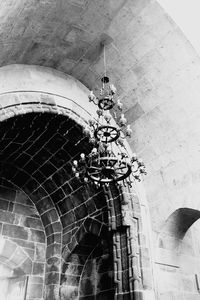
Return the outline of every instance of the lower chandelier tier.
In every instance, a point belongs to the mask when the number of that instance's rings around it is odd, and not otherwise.
[[[96,97],[92,90],[88,96],[89,100],[98,106],[97,112],[98,119],[91,118],[88,122],[88,125],[83,130],[83,131],[89,142],[93,147],[89,154],[81,153],[80,155],[80,159],[74,160],[73,163],[72,170],[76,178],[80,180],[82,183],[93,182],[96,186],[105,185],[109,185],[110,183],[123,182],[124,185],[132,186],[133,180],[141,181],[142,175],[146,174],[144,163],[134,154],[130,157],[124,144],[125,137],[131,137],[132,128],[128,124],[126,128],[127,121],[123,113],[118,121],[119,125],[113,126],[111,123],[112,116],[109,110],[113,108],[116,103],[117,105],[117,109],[122,111],[122,103],[118,97],[117,102],[115,102],[114,97],[116,93],[116,89],[114,85],[109,83],[109,78],[105,75],[102,79],[102,86],[100,90],[99,96]],[[118,119],[116,112],[113,112],[115,119]]]
[[[91,163],[90,161],[90,165],[87,169],[87,176],[94,181],[100,183],[109,183],[114,182],[121,181],[128,177],[131,173],[131,164],[125,162],[120,160],[115,157],[99,157],[101,158],[93,159]]]

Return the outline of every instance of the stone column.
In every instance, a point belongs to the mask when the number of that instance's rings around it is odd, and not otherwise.
[[[143,300],[148,299],[152,300],[155,299],[153,284],[153,276],[151,254],[147,229],[144,223],[145,223],[144,217],[147,218],[147,215],[142,218],[142,210],[144,210],[139,201],[139,198],[135,191],[135,188],[110,186],[112,187],[105,189],[109,211],[110,219],[110,229],[112,233],[113,239],[114,274],[114,279],[116,287],[115,299],[132,299]]]

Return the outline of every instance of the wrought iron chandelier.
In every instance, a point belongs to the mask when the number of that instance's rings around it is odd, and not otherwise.
[[[104,49],[104,69],[105,67],[104,75],[101,80],[102,85],[98,97],[91,91],[88,97],[90,102],[92,102],[98,107],[96,112],[98,118],[89,120],[88,127],[84,128],[84,134],[89,137],[89,141],[93,146],[91,152],[87,155],[81,152],[79,160],[74,160],[72,170],[76,177],[80,179],[80,181],[86,183],[90,181],[97,185],[108,185],[113,182],[121,182],[125,185],[131,186],[134,179],[141,182],[142,175],[146,173],[145,166],[142,160],[137,158],[137,157],[134,153],[131,158],[124,145],[125,137],[131,137],[132,131],[129,124],[126,127],[127,121],[122,112],[117,126],[113,121],[110,111],[115,105],[121,113],[123,105],[119,99],[115,100],[117,90],[115,86],[111,84],[109,78],[106,73],[105,46]]]

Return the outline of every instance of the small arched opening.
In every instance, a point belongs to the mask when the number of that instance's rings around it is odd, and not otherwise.
[[[157,281],[158,292],[160,299],[168,298],[177,300],[184,297],[187,299],[196,299],[199,295],[200,290],[199,287],[200,253],[200,211],[189,208],[179,208],[170,215],[166,221],[158,240],[158,250],[156,259]]]

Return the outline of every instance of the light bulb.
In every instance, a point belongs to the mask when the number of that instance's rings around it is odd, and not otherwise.
[[[99,117],[103,115],[103,111],[100,109],[99,108],[96,112]]]
[[[89,137],[90,135],[90,130],[87,126],[85,129],[84,127],[83,133],[87,136]]]
[[[97,148],[93,148],[91,152],[92,154],[96,154],[97,152]]]
[[[109,123],[111,119],[111,115],[108,111],[104,116],[104,120],[105,119],[107,123]]]
[[[95,144],[96,141],[94,137],[92,137],[89,139],[89,143],[94,144]]]
[[[127,122],[126,117],[125,119],[124,114],[121,114],[121,117],[119,121],[120,126],[125,126]]]
[[[126,132],[126,136],[131,137],[132,132],[132,128],[131,130],[130,125],[127,125]]]
[[[142,166],[144,166],[144,163],[142,159],[138,159],[138,163],[139,167]]]
[[[93,119],[89,119],[89,121],[88,121],[90,126],[93,126],[95,124],[95,120]]]
[[[78,166],[78,162],[79,161],[75,160],[74,159],[73,164],[76,168]]]
[[[117,101],[117,106],[119,110],[122,110],[123,104],[120,100],[119,98]]]
[[[132,163],[136,161],[137,161],[137,157],[136,153],[133,153],[132,156],[131,161]]]
[[[95,101],[96,98],[93,92],[94,91],[90,91],[90,94],[88,95],[89,101]]]
[[[117,90],[115,86],[112,84],[110,84],[110,90],[112,95],[114,95],[115,94]]]
[[[80,155],[81,160],[84,161],[85,159],[85,155],[86,154],[82,153]]]
[[[76,171],[76,168],[74,167],[72,167],[72,171],[75,175]]]

